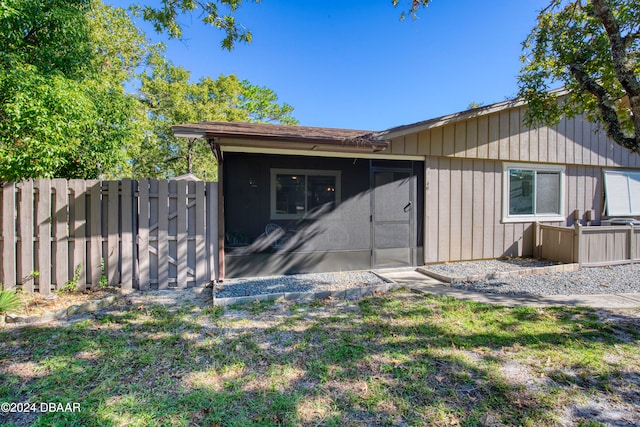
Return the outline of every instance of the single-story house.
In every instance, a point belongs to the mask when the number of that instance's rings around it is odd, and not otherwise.
[[[174,126],[175,136],[207,138],[219,161],[219,202],[222,266],[228,277],[411,266],[441,262],[533,255],[533,224],[537,222],[569,226],[578,221],[584,225],[597,225],[609,216],[640,216],[640,156],[612,142],[604,131],[582,117],[561,120],[557,126],[529,128],[522,124],[526,106],[521,101],[506,101],[379,132],[266,124],[206,122]]]

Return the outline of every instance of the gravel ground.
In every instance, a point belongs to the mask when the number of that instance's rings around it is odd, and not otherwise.
[[[640,265],[629,264],[617,266],[584,268],[578,271],[565,273],[553,273],[525,276],[516,276],[478,281],[452,283],[453,287],[488,293],[550,295],[593,294],[611,294],[640,292]],[[379,285],[385,282],[372,272],[360,271],[356,272],[322,273],[249,278],[245,279],[231,279],[216,287],[216,298],[238,297],[273,293],[296,292],[313,292],[342,290],[355,287]],[[429,269],[443,275],[452,277],[467,276],[548,266],[555,263],[527,258],[515,258],[503,260],[489,260],[428,265]]]
[[[505,278],[468,282],[455,283],[451,285],[457,288],[493,293],[516,294],[531,294],[544,296],[552,295],[591,294],[602,294],[635,293],[640,292],[640,265],[623,265],[607,267],[594,267],[586,268],[573,272],[525,276],[513,276]]]
[[[458,262],[429,265],[425,267],[434,272],[445,276],[454,277],[477,275],[499,272],[511,271],[556,265],[557,263],[529,258],[508,258],[506,259],[486,260],[478,261]]]
[[[318,273],[310,274],[303,274],[282,276],[260,277],[244,279],[231,279],[216,287],[216,298],[224,298],[275,293],[294,292],[306,292],[337,291],[356,287],[380,285],[385,283],[381,278],[370,272],[363,271],[359,272]]]

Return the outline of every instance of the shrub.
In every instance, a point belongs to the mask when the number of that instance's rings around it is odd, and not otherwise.
[[[8,290],[0,291],[0,314],[3,314],[16,308],[20,306],[21,302],[16,292]]]

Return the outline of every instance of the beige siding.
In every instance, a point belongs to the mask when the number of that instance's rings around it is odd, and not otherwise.
[[[502,178],[503,170],[502,161],[427,157],[425,164],[426,201],[425,212],[425,263],[492,258],[507,256],[529,256],[533,254],[533,223],[502,223]],[[600,167],[569,166],[566,170],[566,221],[562,223],[551,223],[551,225],[573,225],[574,210],[580,210],[580,220],[585,223],[587,210],[593,210],[599,222],[601,207]]]
[[[609,139],[603,130],[581,117],[570,119],[563,119],[555,126],[530,129],[522,124],[525,111],[523,106],[437,127],[414,134],[396,138],[391,141],[391,154],[444,156],[458,158],[498,159],[506,161],[521,161],[525,162],[596,166],[640,167],[640,159],[638,154],[632,154]]]

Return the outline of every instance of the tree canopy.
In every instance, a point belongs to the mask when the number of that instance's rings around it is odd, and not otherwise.
[[[572,116],[584,113],[591,119],[603,125],[609,137],[620,145],[634,152],[640,152],[640,4],[634,0],[553,0],[538,16],[537,25],[524,43],[523,67],[519,78],[520,86],[520,96],[528,102],[527,123],[556,124],[561,115]],[[569,94],[550,91],[553,86],[563,85]]]
[[[133,97],[125,93],[122,83],[123,75],[115,72],[106,65],[109,59],[122,56],[122,52],[110,54],[102,52],[116,39],[103,37],[96,29],[105,24],[99,20],[106,18],[100,3],[86,0],[54,0],[45,2],[16,0],[4,0],[0,5],[0,119],[0,180],[58,176],[84,178],[93,177],[111,170],[122,160],[123,151],[119,149],[131,135],[131,122],[128,113],[134,101]],[[128,19],[121,18],[112,24],[120,30],[137,32]]]
[[[288,124],[298,124],[291,115],[293,108],[285,103],[279,105],[277,95],[270,89],[253,85],[245,80],[240,80],[234,75],[222,75],[215,79],[205,77],[196,82],[191,82],[190,72],[182,67],[175,65],[161,57],[156,57],[154,66],[141,77],[140,99],[145,107],[148,130],[137,153],[131,154],[133,175],[160,178],[175,176],[186,173],[192,173],[205,180],[217,180],[217,171],[214,158],[208,146],[204,141],[174,137],[171,127],[176,124],[193,122],[212,121],[274,122]]]
[[[163,1],[159,7],[153,6],[147,3],[134,3],[131,8],[134,14],[141,16],[147,21],[153,24],[155,30],[160,33],[165,33],[171,38],[182,38],[183,27],[179,19],[186,14],[197,15],[202,22],[223,31],[225,35],[221,43],[223,49],[232,50],[236,42],[250,42],[253,34],[236,21],[234,14],[242,4],[242,0],[220,0],[212,1],[190,0],[173,0],[171,1]],[[258,4],[261,0],[252,0]]]
[[[200,173],[205,180],[215,176],[214,160],[205,145],[173,139],[170,126],[180,123],[209,120],[276,121],[282,123],[297,123],[291,116],[292,106],[278,103],[278,96],[270,89],[253,85],[234,76],[206,77],[192,83],[189,71],[173,65],[165,59],[163,45],[151,43],[133,22],[128,11],[107,5],[98,0],[5,0],[0,3],[0,175],[0,182],[41,177],[83,178],[110,177],[170,177],[191,171]],[[165,8],[177,8],[174,13],[169,11],[161,23],[169,28],[172,19],[211,3],[184,1],[163,3]],[[219,0],[234,11],[241,1]],[[207,5],[210,17],[216,11]],[[229,40],[249,40],[238,36]],[[153,21],[153,14],[145,16]]]

